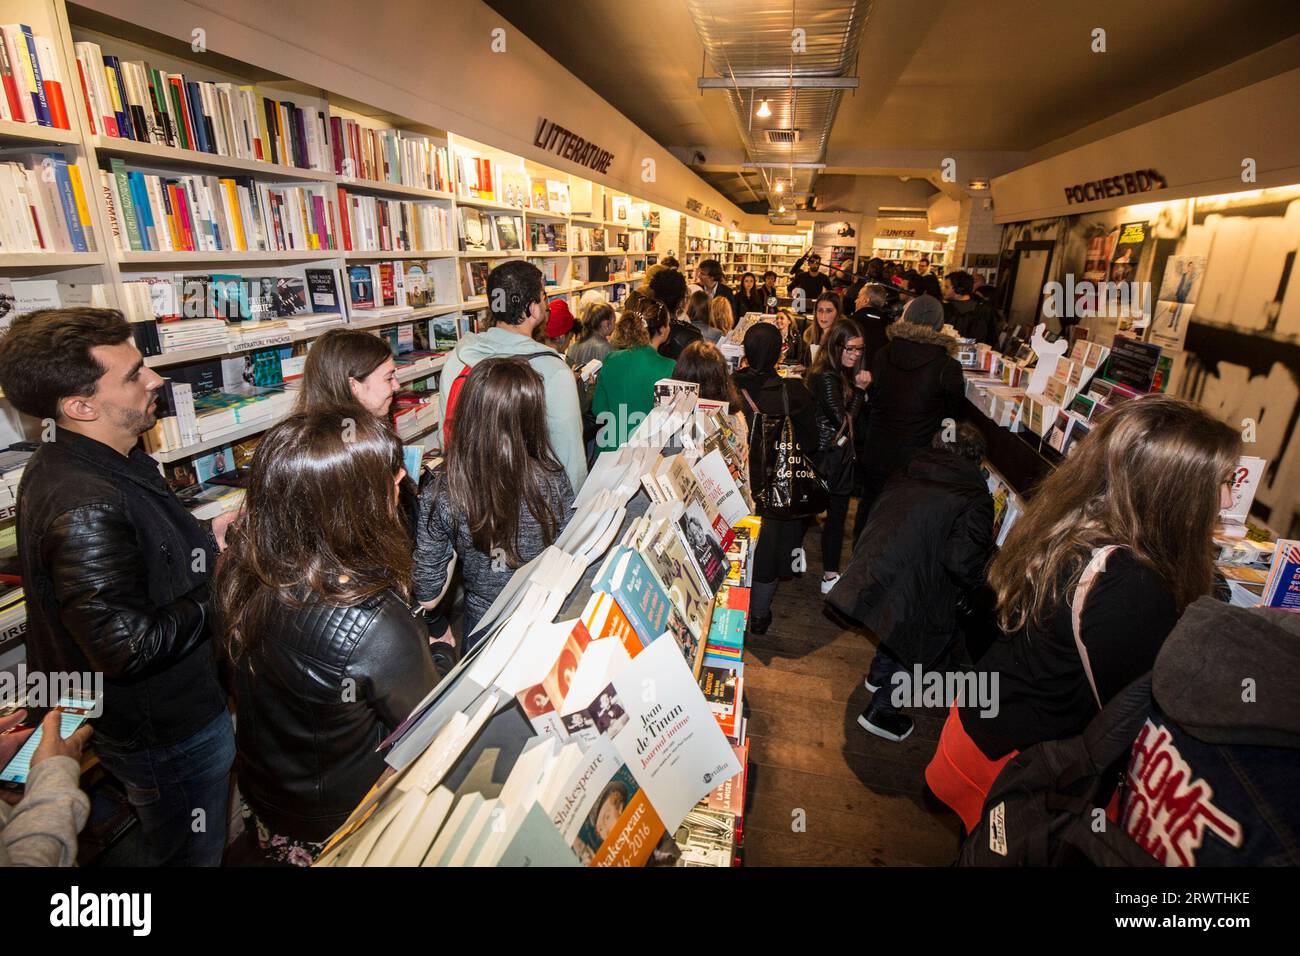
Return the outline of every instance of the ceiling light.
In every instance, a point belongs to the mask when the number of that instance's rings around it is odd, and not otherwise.
[[[986,179],[975,179],[968,182],[968,189],[973,190],[987,190],[989,187],[989,181]]]
[[[761,102],[759,107],[756,112],[756,116],[760,118],[766,118],[771,116],[771,111],[767,99],[763,99]]]

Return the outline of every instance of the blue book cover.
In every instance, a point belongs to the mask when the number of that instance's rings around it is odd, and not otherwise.
[[[199,84],[194,81],[185,81],[185,88],[189,104],[195,135],[198,141],[198,148],[205,152],[214,152],[207,137],[206,125],[204,121],[205,113],[203,106]]]
[[[81,252],[89,251],[86,236],[80,220],[70,178],[66,159],[58,154],[49,154],[48,158],[52,164],[58,194],[74,251]]]
[[[21,23],[19,27],[22,34],[21,42],[25,42],[28,49],[34,74],[36,90],[31,94],[39,125],[50,127],[54,125],[48,103],[41,69],[33,34],[30,26]]]
[[[138,221],[142,243],[146,251],[157,251],[156,237],[153,232],[154,224],[148,195],[144,183],[143,174],[137,171],[130,171],[128,175],[134,204]]]
[[[636,631],[643,645],[649,645],[668,629],[673,606],[668,595],[657,582],[645,561],[635,550],[629,549],[616,563],[610,592]]]

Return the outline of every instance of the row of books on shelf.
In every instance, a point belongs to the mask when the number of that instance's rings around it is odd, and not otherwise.
[[[689,500],[665,498],[628,521],[627,505],[658,467],[663,448],[685,429],[705,431],[692,394],[684,393],[651,411],[624,448],[600,456],[577,499],[565,530],[547,550],[516,572],[481,621],[479,644],[383,743],[393,774],[373,789],[328,844],[317,866],[418,865],[530,866],[731,864],[743,809],[744,749],[725,732],[700,683],[718,593],[730,611],[743,602],[740,582],[710,590],[698,563],[721,544],[701,547],[718,501],[696,480]],[[554,621],[589,568],[598,565],[579,617]],[[701,459],[682,451],[682,462],[667,471],[684,478]],[[723,708],[736,699],[715,681],[709,685]],[[706,516],[697,529],[686,517],[697,508]]]
[[[7,161],[0,162],[0,201],[4,214],[0,218],[0,253],[39,252],[86,252],[98,250],[91,222],[86,189],[78,164],[69,162],[59,153],[7,157]]]
[[[111,160],[111,172],[100,171],[101,185],[107,199],[109,225],[117,248],[122,251],[188,252],[305,251],[339,249],[331,187],[321,184],[288,185],[243,178],[196,175],[165,176],[127,169],[120,159]]]
[[[72,94],[66,87],[51,38],[35,33],[29,25],[16,23],[0,26],[0,79],[4,88],[0,103],[0,120],[32,124],[50,128],[71,129],[67,105]]]
[[[103,284],[98,283],[73,283],[61,280],[42,278],[14,278],[0,277],[0,330],[6,329],[14,317],[41,309],[81,307],[107,307]]]
[[[365,127],[350,118],[330,116],[331,143],[335,173],[350,179],[360,179],[445,192],[451,192],[451,172],[447,147],[438,144],[427,137],[402,130]]]
[[[338,192],[343,249],[347,251],[394,251],[413,252],[453,251],[451,210],[435,203],[382,198],[351,192],[340,185]]]
[[[313,103],[303,107],[262,94],[255,86],[190,80],[180,73],[167,73],[141,61],[129,61],[104,53],[98,44],[85,40],[74,45],[92,133],[144,143],[327,172],[332,168],[328,118],[322,105]]]
[[[460,207],[458,211],[460,222],[460,251],[492,251],[513,252],[522,250],[523,222],[521,217],[511,214],[494,213],[469,207]]]

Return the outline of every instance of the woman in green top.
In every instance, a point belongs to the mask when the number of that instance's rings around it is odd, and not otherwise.
[[[666,307],[655,298],[643,298],[619,323],[623,324],[630,317],[639,317],[645,324],[649,344],[612,352],[606,357],[598,375],[592,406],[597,424],[596,444],[599,451],[613,450],[623,445],[654,405],[654,383],[660,379],[671,378],[675,364],[674,360],[659,355],[658,348],[668,337],[671,325],[671,317]]]

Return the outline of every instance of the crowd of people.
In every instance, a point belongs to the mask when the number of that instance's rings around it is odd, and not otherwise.
[[[697,384],[701,397],[724,402],[734,431],[748,443],[748,477],[755,502],[770,501],[775,480],[758,422],[783,421],[826,491],[821,514],[764,513],[753,561],[749,630],[762,636],[781,612],[777,587],[801,572],[805,537],[819,536],[827,609],[871,634],[877,646],[864,681],[874,696],[858,723],[885,741],[906,740],[914,724],[892,692],[913,668],[975,667],[1001,674],[1000,703],[992,717],[974,701],[954,702],[925,780],[971,830],[999,771],[1034,744],[1077,735],[1128,684],[1152,670],[1185,609],[1211,590],[1210,534],[1241,445],[1238,434],[1191,404],[1156,396],[1118,406],[1042,486],[1000,550],[994,548],[982,433],[962,421],[963,378],[950,333],[993,343],[1003,332],[992,293],[959,271],[938,279],[924,268],[896,283],[878,259],[860,276],[822,274],[817,255],[801,257],[787,297],[776,294],[776,275],[746,273],[733,291],[716,260],[702,260],[689,278],[666,256],[617,309],[598,297],[548,303],[542,273],[524,260],[501,263],[487,278],[491,326],[460,341],[442,369],[444,459],[434,469],[411,476],[387,414],[399,384],[387,343],[362,331],[330,330],[309,350],[298,407],[259,441],[241,510],[204,523],[187,512],[137,441],[154,423],[161,378],[143,363],[123,316],[107,309],[51,309],[16,318],[0,344],[0,385],[16,408],[55,427],[27,467],[19,500],[19,545],[29,610],[29,670],[103,673],[105,700],[92,739],[103,766],[126,787],[154,864],[218,865],[224,856],[232,772],[242,797],[246,839],[269,862],[308,865],[384,769],[379,744],[478,639],[477,624],[512,574],[558,537],[595,454],[620,447],[655,403],[655,383],[666,377]],[[75,770],[85,733],[63,740],[47,732],[24,801],[0,817],[0,860],[69,864],[87,810]],[[1266,790],[1288,782],[1272,764],[1257,762],[1249,786]],[[718,345],[748,316],[736,369]],[[1278,650],[1280,672],[1296,674],[1296,654]],[[190,826],[196,809],[209,821],[201,832]]]

